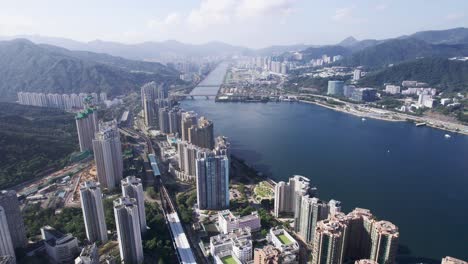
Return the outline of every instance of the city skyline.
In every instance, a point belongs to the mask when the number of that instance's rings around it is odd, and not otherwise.
[[[38,35],[52,37],[61,37],[84,42],[98,40],[132,43],[172,40],[195,44],[217,41],[254,48],[260,48],[273,45],[310,44],[317,45],[334,44],[349,36],[353,36],[359,39],[386,39],[425,30],[434,30],[468,26],[468,16],[459,11],[468,8],[468,3],[460,0],[451,0],[449,4],[441,5],[436,1],[416,1],[386,0],[371,2],[363,0],[346,1],[338,0],[324,2],[299,0],[249,1],[225,0],[221,1],[207,0],[173,1],[164,4],[160,1],[140,1],[133,3],[103,1],[97,2],[85,1],[71,5],[54,0],[48,0],[47,4],[24,1],[12,3],[4,2],[0,11],[0,37],[22,35]],[[425,12],[417,12],[422,5]],[[411,11],[411,22],[406,18]],[[112,5],[112,14],[108,11]],[[264,34],[253,34],[260,31]],[[68,16],[72,13],[78,16]]]

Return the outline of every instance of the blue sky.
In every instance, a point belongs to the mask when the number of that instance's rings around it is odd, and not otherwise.
[[[0,0],[0,36],[7,36],[23,34],[35,34],[47,36],[62,37],[83,41],[89,41],[97,39],[130,43],[173,39],[190,43],[202,43],[216,40],[256,48],[276,44],[328,44],[335,43],[351,35],[359,39],[372,38],[388,38],[423,30],[468,27],[468,16],[464,11],[468,10],[468,0],[282,0],[128,0]]]

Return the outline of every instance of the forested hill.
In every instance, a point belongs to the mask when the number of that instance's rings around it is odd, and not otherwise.
[[[48,45],[37,45],[27,40],[21,39],[0,42],[0,95],[1,101],[11,101],[16,99],[16,92],[21,91],[52,92],[60,93],[99,92],[103,91],[113,95],[123,94],[130,90],[134,90],[143,84],[150,81],[156,81],[172,83],[180,82],[178,72],[158,63],[135,61],[98,53],[72,51]]]
[[[350,56],[346,57],[340,64],[348,66],[365,66],[371,68],[376,69],[390,65],[425,57],[439,58],[447,58],[459,56],[468,56],[468,44],[454,44],[450,45],[446,44],[433,45],[418,39],[406,38],[408,39],[398,39],[390,40],[374,46],[366,48],[360,51],[354,53]]]
[[[33,178],[46,169],[58,167],[62,166],[72,152],[78,150],[78,146],[75,122],[72,114],[63,112],[56,109],[26,106],[10,103],[0,103],[0,188],[3,189]]]
[[[364,78],[360,80],[360,85],[365,86],[381,86],[385,83],[399,84],[404,80],[415,80],[428,83],[430,85],[438,88],[443,91],[461,91],[468,92],[468,62],[450,60],[439,58],[424,58],[408,62],[402,63],[368,75]]]

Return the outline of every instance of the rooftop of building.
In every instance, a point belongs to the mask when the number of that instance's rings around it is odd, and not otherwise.
[[[381,234],[386,235],[390,235],[398,237],[399,235],[398,227],[392,223],[388,221],[379,221],[374,223],[374,228]]]
[[[232,255],[227,255],[229,256],[226,256],[222,258],[221,259],[222,263],[225,264],[238,264],[238,260],[237,262]]]
[[[377,264],[379,263],[373,260],[367,259],[360,259],[362,260],[357,260],[356,259],[355,264]]]
[[[333,219],[329,220],[318,221],[317,225],[316,232],[324,234],[330,236],[338,237],[342,235],[343,234],[344,224],[337,220]]]
[[[87,108],[77,113],[75,117],[77,119],[81,119],[86,118],[95,111],[95,109],[91,107]]]
[[[468,264],[468,262],[463,260],[458,259],[453,257],[448,256],[444,258],[443,257],[441,264]]]

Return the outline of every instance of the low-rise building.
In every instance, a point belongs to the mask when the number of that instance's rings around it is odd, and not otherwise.
[[[397,85],[386,85],[385,88],[385,92],[392,94],[399,94],[401,91],[401,87]]]
[[[296,254],[298,253],[300,248],[298,243],[287,231],[283,229],[278,227],[273,227],[275,228],[271,228],[269,234],[267,238],[272,244],[282,252],[288,252]]]
[[[251,238],[251,233],[249,228],[242,228],[227,234],[221,234],[214,236],[210,238],[210,253],[214,258],[220,254],[224,254],[227,252],[235,256],[243,263],[252,260],[252,252],[253,250]]]
[[[377,92],[376,89],[372,88],[355,88],[353,92],[351,98],[352,100],[360,102],[371,102],[376,100],[377,96],[376,97]]]
[[[251,231],[258,231],[261,227],[260,218],[257,211],[252,212],[250,215],[242,216],[235,215],[229,210],[223,210],[218,213],[218,222],[219,228],[222,233],[226,234],[235,230],[241,228],[249,227]]]
[[[297,258],[297,254],[289,252],[283,252],[279,249],[271,245],[268,245],[262,248],[256,248],[254,251],[254,264],[295,264],[299,263]]]
[[[99,258],[98,249],[95,243],[91,245],[85,246],[82,250],[80,254],[75,260],[75,264],[99,264]]]
[[[60,232],[49,226],[41,227],[41,235],[45,242],[45,246],[46,252],[50,259],[55,263],[62,263],[69,262],[73,261],[79,252],[78,243],[78,239],[71,234],[63,234]]]

